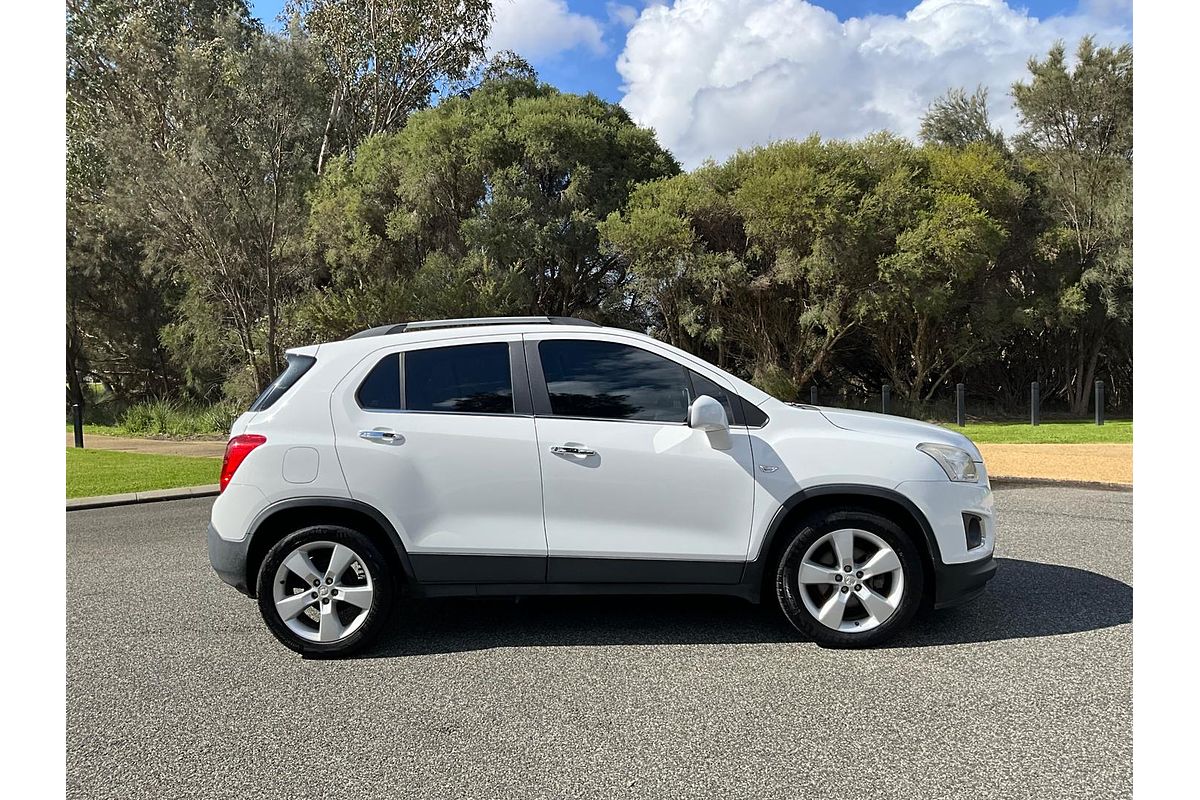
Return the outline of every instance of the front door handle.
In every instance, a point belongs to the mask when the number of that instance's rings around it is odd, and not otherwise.
[[[551,446],[550,452],[557,455],[568,455],[585,457],[596,455],[596,451],[584,447],[572,446]]]
[[[390,430],[375,429],[373,430],[363,430],[358,433],[359,437],[365,440],[385,444],[403,444],[405,440],[402,435]]]

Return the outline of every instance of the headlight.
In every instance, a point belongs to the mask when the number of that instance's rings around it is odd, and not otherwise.
[[[945,444],[931,443],[920,443],[916,448],[933,458],[943,469],[951,481],[962,482],[976,482],[978,478],[978,472],[970,453],[960,448]]]

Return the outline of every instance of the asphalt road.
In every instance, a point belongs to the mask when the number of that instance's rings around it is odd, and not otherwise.
[[[984,595],[971,605],[922,619],[893,647],[871,651],[828,651],[798,639],[776,615],[732,598],[574,598],[437,600],[409,604],[389,637],[362,657],[347,661],[305,661],[276,643],[260,621],[255,604],[221,583],[208,568],[204,535],[209,499],[72,512],[67,517],[67,796],[95,798],[346,797],[699,797],[964,798],[1129,797],[1131,790],[1131,493],[1055,488],[999,489],[1001,570]]]

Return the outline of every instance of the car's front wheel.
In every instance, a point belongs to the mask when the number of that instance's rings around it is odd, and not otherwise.
[[[924,580],[921,558],[909,536],[894,522],[869,510],[839,509],[811,516],[793,529],[777,564],[775,578],[776,596],[786,617],[802,633],[821,645],[835,647],[865,647],[881,642],[906,625],[920,604]]]
[[[286,646],[305,655],[329,657],[345,655],[367,644],[385,623],[394,596],[394,580],[387,569],[385,560],[372,540],[361,532],[341,526],[321,525],[300,529],[286,536],[269,551],[259,570],[257,588],[259,608],[271,632]]]

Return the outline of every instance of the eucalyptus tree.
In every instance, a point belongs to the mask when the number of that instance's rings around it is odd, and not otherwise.
[[[1017,148],[1046,186],[1051,213],[1057,224],[1045,236],[1041,247],[1054,271],[1043,295],[1053,297],[1052,307],[1045,309],[1046,324],[1055,332],[1048,357],[1063,361],[1059,388],[1076,414],[1088,408],[1091,385],[1107,341],[1125,336],[1132,319],[1132,245],[1133,59],[1131,46],[1097,48],[1089,36],[1080,41],[1071,64],[1061,43],[1054,45],[1044,60],[1029,60],[1030,79],[1013,85],[1013,98],[1020,115],[1021,130],[1016,139]]]
[[[319,293],[307,299],[301,322],[322,335],[336,335],[379,320],[464,312],[578,314],[616,320],[632,314],[625,261],[600,249],[597,222],[624,205],[635,185],[678,172],[678,164],[657,144],[651,131],[635,126],[624,109],[593,96],[567,95],[534,80],[522,68],[503,80],[486,80],[467,95],[445,99],[435,107],[414,114],[401,132],[372,136],[361,143],[353,159],[341,155],[329,163],[313,196],[306,244],[317,263]]]
[[[1005,250],[1018,235],[1015,224],[1026,197],[1024,185],[1010,173],[1011,162],[990,144],[976,143],[963,148],[929,146],[911,152],[900,166],[883,180],[874,193],[878,208],[886,209],[896,233],[887,253],[878,260],[877,280],[867,298],[869,323],[866,327],[877,359],[899,394],[919,403],[927,403],[952,375],[977,362],[995,358],[1000,344],[1012,328],[1013,307],[1005,288],[1011,283],[1013,260],[1005,258]]]
[[[1024,186],[1010,175],[1011,160],[989,145],[977,142],[964,148],[922,147],[889,135],[877,135],[858,142],[823,141],[783,142],[737,154],[722,165],[709,164],[688,175],[638,187],[624,213],[611,215],[602,227],[607,246],[630,261],[633,289],[648,295],[659,332],[670,342],[712,357],[781,397],[795,399],[818,378],[883,375],[901,396],[925,403],[954,372],[988,356],[1011,325],[1011,304],[1004,290],[1011,263],[1003,257],[1011,228],[1025,200]]]
[[[178,51],[212,39],[217,18],[229,16],[250,25],[243,0],[188,0],[166,4],[155,0],[68,0],[66,8],[66,185],[67,381],[72,401],[83,404],[82,380],[86,374],[97,378],[125,400],[173,394],[179,389],[180,370],[172,361],[161,332],[172,316],[180,293],[174,280],[146,264],[146,244],[149,233],[144,214],[124,214],[114,201],[114,185],[135,181],[136,162],[114,153],[117,138],[129,139],[164,149],[172,137],[173,89],[178,71]]]
[[[363,139],[374,134],[400,130],[412,112],[428,106],[435,95],[444,95],[458,82],[466,79],[483,59],[492,19],[492,0],[288,0],[287,13],[298,22],[317,47],[330,79],[328,110],[316,153],[317,171],[321,172],[330,155],[351,151]]]
[[[652,301],[657,327],[670,342],[702,353],[747,375],[780,397],[795,398],[814,377],[825,372],[844,337],[855,329],[862,315],[864,293],[871,282],[877,246],[862,216],[864,195],[873,182],[871,148],[892,146],[892,140],[882,138],[865,145],[821,141],[815,137],[803,142],[781,142],[737,154],[721,165],[708,164],[690,175],[638,188],[624,213],[611,215],[602,227],[607,246],[630,261],[634,286]]]
[[[114,201],[129,219],[140,216],[145,220],[147,262],[179,283],[182,299],[166,334],[177,358],[193,372],[233,376],[236,395],[263,389],[281,364],[280,326],[283,307],[299,281],[304,264],[294,245],[305,217],[305,193],[315,179],[310,145],[323,123],[323,98],[315,58],[303,38],[265,34],[233,17],[219,19],[212,39],[176,47],[177,71],[170,86],[168,131],[161,139],[142,139],[135,125],[114,130],[109,150],[122,164]]]

